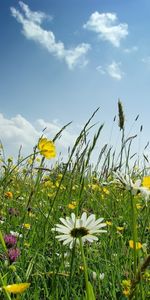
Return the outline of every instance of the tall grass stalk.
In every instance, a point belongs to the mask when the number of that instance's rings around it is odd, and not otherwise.
[[[95,300],[95,298],[92,286],[89,281],[88,278],[88,269],[85,256],[84,251],[82,240],[81,236],[79,239],[80,245],[80,249],[83,263],[84,273],[85,278],[86,292],[86,300]]]

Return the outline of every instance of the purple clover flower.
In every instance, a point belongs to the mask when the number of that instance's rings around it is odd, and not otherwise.
[[[17,239],[14,235],[10,234],[8,234],[4,236],[4,240],[7,247],[8,248],[10,248],[16,245],[17,241]]]
[[[8,250],[8,256],[11,263],[16,261],[19,256],[20,256],[20,252],[19,248],[12,248]]]

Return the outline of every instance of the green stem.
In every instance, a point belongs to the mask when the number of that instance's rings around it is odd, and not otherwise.
[[[2,286],[2,289],[5,295],[7,300],[11,300],[11,298],[8,292],[4,289],[3,290],[4,285],[3,278],[0,272],[0,282]]]
[[[136,247],[137,241],[137,216],[136,209],[135,200],[134,196],[131,196],[131,200],[132,214],[132,232],[133,236],[134,252],[134,277],[136,277],[137,269],[137,251]]]
[[[83,262],[84,270],[85,282],[86,286],[87,300],[91,300],[90,297],[89,287],[88,282],[88,277],[87,266],[85,257],[84,252],[82,240],[81,236],[79,239],[80,245],[81,254]]]

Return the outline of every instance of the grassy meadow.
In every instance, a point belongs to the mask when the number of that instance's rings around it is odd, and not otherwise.
[[[126,135],[123,110],[121,102],[118,102],[118,123],[121,139],[116,153],[110,146],[105,145],[101,148],[95,166],[91,166],[90,160],[104,126],[102,124],[92,137],[88,138],[90,132],[94,127],[94,121],[95,111],[87,122],[69,152],[67,162],[57,162],[51,165],[57,151],[54,145],[68,125],[64,126],[50,142],[43,136],[34,147],[33,153],[24,159],[19,152],[17,163],[11,158],[4,160],[3,152],[4,150],[1,144],[0,181],[0,299],[44,300],[48,299],[65,300],[123,300],[127,299],[144,300],[150,299],[150,206],[149,198],[150,188],[149,165],[148,158],[143,156],[143,163],[140,167],[135,156],[135,162],[130,166],[132,143],[135,137]],[[100,232],[101,225],[97,227],[102,221],[104,232]],[[96,239],[86,236],[92,232]],[[61,238],[63,234],[67,234],[68,240]],[[84,220],[89,217],[89,224],[90,228]],[[56,228],[57,224],[64,225]]]

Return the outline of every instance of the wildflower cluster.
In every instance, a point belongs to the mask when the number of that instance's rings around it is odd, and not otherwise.
[[[11,234],[7,234],[4,236],[4,240],[7,248],[7,253],[10,263],[11,263],[15,262],[20,255],[20,250],[21,249],[17,248],[17,239],[15,235]]]

